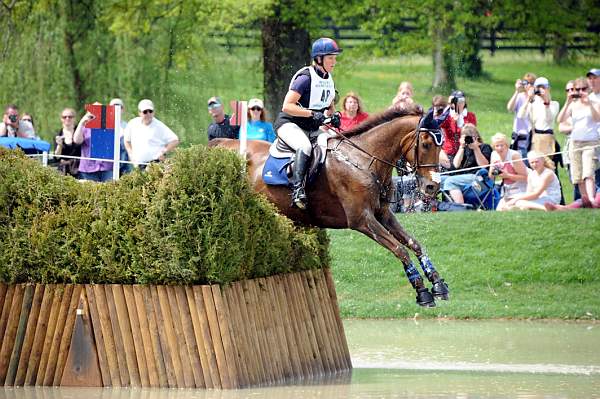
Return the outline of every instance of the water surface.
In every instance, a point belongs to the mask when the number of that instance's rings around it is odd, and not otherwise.
[[[600,398],[600,324],[579,322],[478,321],[348,320],[344,322],[354,367],[353,372],[318,381],[304,381],[283,387],[267,387],[231,391],[170,389],[133,389],[23,388],[0,388],[0,397],[14,399],[44,398],[53,399],[81,398],[86,399],[210,399],[273,398],[290,399],[321,398],[325,399],[360,398],[510,398],[529,399]]]

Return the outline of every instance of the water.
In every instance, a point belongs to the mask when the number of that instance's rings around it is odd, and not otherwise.
[[[290,386],[238,390],[234,391],[168,389],[123,389],[19,388],[0,388],[0,397],[15,399],[43,398],[54,399],[80,398],[91,399],[208,399],[274,398],[289,399],[321,398],[325,399],[350,398],[514,398],[527,399],[600,398],[600,324],[580,322],[474,321],[350,320],[345,322],[346,333],[355,369],[350,373],[319,381],[308,381]]]

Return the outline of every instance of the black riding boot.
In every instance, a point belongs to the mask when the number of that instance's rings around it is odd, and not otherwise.
[[[301,209],[306,209],[307,198],[304,187],[305,183],[305,176],[309,166],[310,156],[306,155],[303,151],[299,150],[296,153],[293,171],[292,183],[293,187],[292,200],[292,205],[294,205]]]

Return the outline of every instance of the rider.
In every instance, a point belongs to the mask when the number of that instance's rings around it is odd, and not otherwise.
[[[283,102],[282,111],[275,122],[274,126],[279,138],[296,152],[292,182],[293,186],[292,203],[300,209],[305,209],[307,198],[304,187],[305,177],[309,164],[311,153],[311,144],[309,138],[315,136],[327,116],[332,116],[335,110],[334,106],[335,88],[331,74],[336,64],[336,58],[342,51],[334,40],[327,38],[320,38],[313,43],[311,53],[312,65],[304,67],[295,73],[291,80],[288,91]]]

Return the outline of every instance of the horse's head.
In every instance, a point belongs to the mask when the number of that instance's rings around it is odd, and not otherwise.
[[[427,198],[433,198],[437,193],[439,189],[439,179],[437,174],[439,171],[439,155],[443,141],[443,134],[439,128],[431,124],[431,115],[427,114],[419,123],[411,134],[407,136],[403,147],[404,161],[410,165],[410,171],[416,172],[418,187],[419,191]],[[399,173],[405,173],[409,169],[404,165],[399,165]]]

